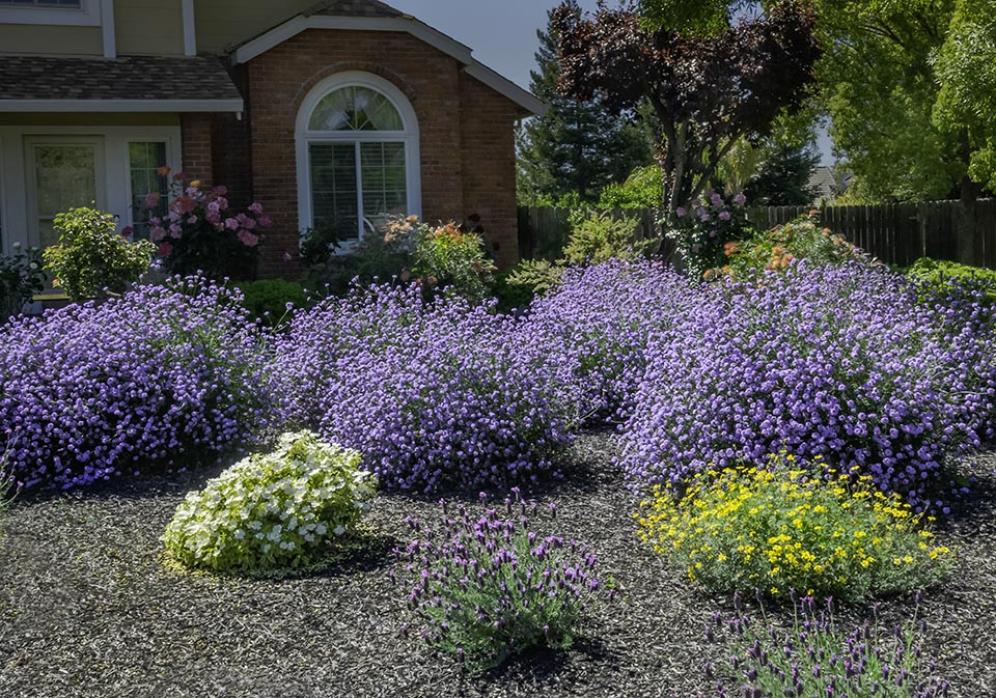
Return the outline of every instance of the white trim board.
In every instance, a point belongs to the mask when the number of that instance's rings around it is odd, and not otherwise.
[[[114,11],[114,0],[100,0],[101,6],[102,37],[103,53],[105,58],[114,58],[117,56],[116,43],[116,29]]]
[[[164,112],[244,112],[244,103],[242,99],[192,100],[175,99],[165,100],[146,100],[124,99],[105,100],[69,99],[0,99],[0,113],[21,112],[84,112],[88,113],[127,112],[155,113]]]
[[[242,45],[234,53],[234,61],[239,64],[248,62],[308,29],[334,29],[358,31],[379,31],[407,33],[452,57],[465,66],[468,74],[530,112],[539,115],[548,111],[548,105],[537,97],[473,58],[470,48],[420,21],[410,17],[376,18],[316,15],[299,15]]]
[[[196,31],[194,0],[182,0],[182,14],[184,45],[184,51],[186,56],[197,56]]]
[[[0,8],[0,24],[48,25],[67,26],[90,26],[95,27],[101,25],[101,6],[102,0],[81,0],[81,8],[52,6],[24,5],[8,5]]]

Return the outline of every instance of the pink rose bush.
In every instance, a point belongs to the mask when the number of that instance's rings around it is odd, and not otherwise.
[[[166,217],[150,217],[151,230],[150,238],[158,247],[158,254],[164,267],[173,273],[186,274],[202,272],[209,277],[219,279],[224,277],[243,278],[251,276],[258,247],[263,239],[263,232],[272,226],[272,220],[264,211],[262,204],[254,201],[245,212],[234,211],[228,198],[229,191],[225,186],[203,187],[198,180],[188,181],[182,173],[173,175],[173,190]],[[153,210],[160,204],[160,195],[154,192],[147,197],[145,203],[147,209]],[[164,167],[161,174],[168,175],[169,169]]]

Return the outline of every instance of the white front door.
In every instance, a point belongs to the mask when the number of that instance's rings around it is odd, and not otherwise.
[[[59,241],[53,229],[53,217],[72,208],[86,206],[106,210],[106,179],[104,138],[97,136],[30,136],[25,139],[29,245],[45,248]]]

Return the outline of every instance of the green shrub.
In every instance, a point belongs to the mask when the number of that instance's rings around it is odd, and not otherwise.
[[[242,283],[237,285],[244,295],[243,304],[254,317],[270,324],[276,324],[287,318],[294,310],[306,307],[307,303],[307,296],[304,288],[300,283],[277,279]]]
[[[633,171],[624,183],[609,185],[602,191],[598,205],[601,209],[660,209],[663,199],[663,176],[660,167],[655,164],[637,168]]]
[[[455,223],[451,222],[438,227],[421,224],[416,227],[413,257],[413,271],[428,287],[445,289],[472,300],[482,300],[489,296],[491,288],[494,283],[495,266],[488,255],[483,238],[475,232],[470,232]]]
[[[672,485],[656,487],[653,498],[643,504],[639,521],[641,538],[693,580],[716,592],[762,590],[777,598],[794,589],[810,595],[828,595],[857,601],[873,595],[908,591],[939,582],[948,571],[951,550],[934,542],[932,533],[920,524],[926,523],[897,495],[888,495],[873,487],[870,476],[837,475],[828,470],[828,479],[797,466],[792,455],[772,457],[769,470],[749,466],[704,472],[694,476],[685,489]]]
[[[645,256],[656,241],[640,239],[638,235],[639,221],[635,218],[626,216],[618,217],[606,212],[592,211],[594,212],[576,212],[572,218],[572,230],[563,254],[563,262],[569,266],[596,265],[614,259],[629,261],[635,261]]]
[[[22,249],[19,243],[14,242],[13,254],[6,256],[0,255],[0,324],[20,312],[24,305],[32,299],[35,294],[44,290],[45,274],[42,268],[41,252],[36,248]]]
[[[988,298],[996,304],[996,270],[960,264],[948,261],[939,261],[928,258],[921,258],[906,272],[912,277],[920,281],[930,290],[943,293],[956,284],[967,284],[980,286],[986,291]]]
[[[640,239],[638,235],[639,220],[628,216],[617,216],[607,212],[582,209],[571,215],[572,229],[561,259],[554,262],[541,259],[522,261],[503,278],[504,286],[528,300],[537,295],[544,295],[559,285],[565,269],[571,266],[593,266],[615,259],[634,261],[645,257],[657,241]]]
[[[118,294],[122,293],[148,269],[156,249],[150,241],[130,242],[117,231],[114,217],[110,214],[87,208],[77,208],[55,216],[55,229],[59,234],[59,244],[48,248],[43,252],[45,267],[55,285],[62,288],[74,301],[99,297],[105,290]]]
[[[163,537],[166,552],[172,558],[191,568],[200,568],[218,572],[250,572],[303,567],[319,562],[331,547],[354,529],[377,487],[373,476],[359,469],[361,457],[359,453],[325,443],[309,431],[282,435],[277,450],[271,453],[252,455],[209,482],[202,491],[190,493],[178,508]]]
[[[841,236],[833,234],[830,230],[819,226],[815,218],[806,216],[786,224],[764,231],[758,231],[745,240],[727,243],[725,249],[728,264],[721,271],[741,279],[766,271],[775,271],[787,269],[793,260],[802,259],[813,265],[830,266],[851,262],[872,263],[873,259]]]

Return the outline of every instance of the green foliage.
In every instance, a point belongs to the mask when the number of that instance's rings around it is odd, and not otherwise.
[[[37,248],[22,249],[19,243],[14,243],[13,253],[8,256],[0,255],[0,324],[20,312],[25,303],[29,302],[35,294],[43,291],[46,276],[42,268],[41,252]]]
[[[661,169],[656,164],[636,168],[623,183],[609,185],[602,192],[597,206],[602,209],[657,209],[661,207],[663,200],[663,175]]]
[[[638,235],[639,221],[632,216],[620,216],[609,212],[583,208],[574,211],[571,216],[571,232],[561,258],[554,262],[542,259],[523,260],[504,277],[504,285],[521,293],[523,298],[531,298],[537,295],[544,295],[559,285],[564,272],[568,267],[596,265],[614,259],[634,261],[646,256],[660,241],[652,239],[640,239]]]
[[[434,227],[423,224],[416,226],[412,270],[428,288],[445,290],[476,301],[483,300],[489,296],[496,269],[487,252],[483,238],[477,232],[469,232],[452,222],[442,226]]]
[[[658,241],[652,240],[643,240],[638,237],[639,221],[636,217],[624,216],[620,217],[604,211],[577,211],[572,218],[572,230],[563,254],[563,262],[570,266],[595,265],[614,259],[633,261],[644,257]]]
[[[43,253],[46,269],[55,284],[76,301],[100,296],[106,289],[113,293],[121,293],[148,270],[156,247],[149,241],[130,242],[118,232],[113,215],[88,208],[78,208],[55,216],[54,226],[59,235],[59,244],[48,248]]]
[[[764,156],[759,166],[748,180],[743,190],[749,201],[756,206],[800,206],[813,204],[817,192],[809,185],[813,170],[820,164],[820,155],[809,143],[801,147],[773,144],[764,149]]]
[[[319,228],[310,228],[302,234],[299,246],[301,259],[304,264],[309,267],[328,264],[333,257],[336,249],[340,243],[338,232],[334,226],[324,226]]]
[[[273,453],[252,455],[209,482],[202,491],[190,493],[178,508],[163,537],[166,552],[173,559],[189,567],[218,572],[259,572],[284,568],[298,568],[316,564],[355,527],[376,489],[376,482],[372,475],[359,469],[361,458],[359,453],[324,443],[313,433],[303,432],[283,435]]]
[[[812,469],[801,467],[791,455],[772,456],[767,470],[748,466],[698,473],[683,491],[673,484],[656,488],[652,499],[644,503],[639,517],[640,537],[691,579],[716,592],[760,590],[776,598],[792,591],[857,601],[875,595],[915,590],[941,581],[950,569],[951,550],[935,542],[923,516],[914,513],[898,494],[888,495],[874,487],[871,476],[835,473],[817,461]]]
[[[563,205],[564,197],[577,195],[580,202],[595,202],[603,188],[623,180],[634,167],[651,162],[650,141],[635,123],[610,112],[598,99],[579,100],[561,95],[556,85],[559,74],[553,30],[539,31],[540,47],[536,57],[539,70],[532,73],[531,90],[551,106],[547,112],[524,123],[518,134],[518,178],[519,200],[525,205]]]
[[[718,34],[729,28],[732,15],[735,11],[749,4],[748,0],[639,0],[640,13],[650,25],[675,31],[690,36],[705,36]]]
[[[565,269],[563,262],[552,262],[542,259],[523,260],[512,269],[506,276],[504,280],[504,285],[521,295],[516,298],[528,301],[514,307],[520,307],[537,295],[544,295],[559,285]]]
[[[905,3],[892,0],[816,0],[819,33],[826,52],[818,68],[821,97],[831,119],[831,136],[855,176],[856,196],[869,200],[897,199],[906,200],[949,198],[959,186],[968,188],[967,173],[980,184],[990,183],[989,155],[992,131],[991,109],[996,99],[996,71],[993,67],[993,3],[988,0],[913,0]]]
[[[237,285],[244,295],[243,304],[256,319],[260,319],[270,324],[278,324],[296,310],[306,307],[308,300],[304,287],[300,283],[278,279],[241,283]]]
[[[996,0],[958,0],[945,42],[932,59],[940,89],[933,113],[933,123],[940,132],[956,137],[965,137],[973,149],[969,156],[968,172],[972,179],[996,192],[996,120],[992,117],[996,110]]]
[[[907,273],[924,284],[927,289],[939,293],[944,293],[956,285],[966,284],[983,288],[992,302],[996,303],[996,270],[977,267],[946,261],[938,261],[928,258],[921,258],[914,263]]]
[[[813,217],[802,217],[794,221],[765,231],[758,231],[745,240],[728,243],[725,249],[727,264],[721,271],[739,279],[747,279],[766,271],[786,270],[794,259],[803,259],[814,265],[838,265],[853,261],[868,263],[872,262],[868,256],[841,236],[833,234],[829,229],[821,228]]]

